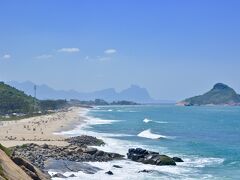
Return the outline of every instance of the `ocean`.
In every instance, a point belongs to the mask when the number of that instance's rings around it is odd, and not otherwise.
[[[111,152],[116,152],[125,155],[129,148],[134,148],[139,147],[159,152],[171,156],[177,156],[183,159],[184,163],[177,163],[177,166],[156,166],[143,164],[127,160],[107,162],[92,162],[89,164],[99,167],[104,170],[92,175],[85,174],[81,172],[75,173],[76,177],[70,179],[124,179],[145,179],[218,179],[222,180],[227,179],[240,179],[240,107],[208,106],[210,107],[185,107],[170,105],[142,105],[140,106],[114,106],[96,107],[92,109],[85,114],[88,119],[86,124],[78,126],[75,129],[61,133],[71,136],[75,136],[85,134],[95,136],[104,140],[107,144],[99,149]],[[138,173],[143,169],[152,170],[151,173]],[[110,170],[113,172],[114,176],[110,176],[104,173]],[[124,167],[120,169],[112,167],[115,164]],[[73,174],[68,171],[65,175]]]

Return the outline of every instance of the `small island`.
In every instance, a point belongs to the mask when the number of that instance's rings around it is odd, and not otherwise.
[[[186,99],[178,103],[177,104],[177,105],[190,106],[212,105],[223,105],[236,106],[240,105],[240,95],[235,92],[235,90],[228,86],[222,83],[218,83],[214,85],[214,86],[211,90],[206,93],[205,94],[189,98]]]

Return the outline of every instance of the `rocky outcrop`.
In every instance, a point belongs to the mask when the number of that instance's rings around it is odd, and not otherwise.
[[[5,152],[0,149],[0,179],[3,180],[31,180],[32,178],[27,175],[19,166],[15,164]]]
[[[181,158],[177,157],[173,157],[172,159],[176,162],[184,162]]]
[[[84,135],[80,136],[72,137],[65,140],[69,143],[69,144],[78,146],[82,147],[91,146],[101,146],[106,144],[100,139],[98,139],[95,137]]]
[[[16,164],[24,170],[26,174],[27,174],[34,180],[48,180],[52,178],[46,173],[44,173],[33,165],[31,164],[26,160],[19,157],[13,157],[12,159],[15,164]]]
[[[184,161],[179,161],[182,159],[175,157],[174,159],[168,156],[164,155],[160,155],[158,152],[148,151],[144,149],[138,148],[134,149],[129,149],[128,153],[127,154],[128,159],[130,159],[134,161],[139,162],[146,164],[159,165],[159,166],[164,165],[176,165],[175,161],[175,160],[179,160],[177,161],[176,162],[182,162]]]
[[[101,140],[98,139],[93,137],[85,136],[81,136],[77,137],[68,139],[69,144],[71,145],[61,147],[50,145],[46,145],[46,144],[39,146],[41,145],[31,144],[26,144],[22,146],[16,146],[13,150],[13,154],[17,157],[21,157],[28,160],[30,162],[36,166],[41,169],[45,168],[44,162],[50,159],[70,161],[80,162],[99,161],[97,162],[109,161],[123,158],[123,155],[122,155],[115,153],[111,153],[102,151],[92,147],[90,147],[86,146],[90,144],[93,145],[98,145],[102,144]]]

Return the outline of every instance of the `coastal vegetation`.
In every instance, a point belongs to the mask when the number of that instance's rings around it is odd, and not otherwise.
[[[7,148],[1,144],[0,145],[0,149],[5,152],[8,156],[11,156],[12,152],[11,149]]]
[[[141,104],[132,101],[128,101],[124,100],[120,101],[107,102],[107,101],[101,99],[97,99],[88,101],[82,101],[74,99],[71,99],[69,103],[73,105],[81,105],[96,106],[101,106],[116,105],[139,105]]]
[[[50,110],[56,110],[61,109],[67,106],[67,101],[65,100],[39,100],[31,96],[27,95],[22,91],[21,91],[2,82],[0,82],[0,120],[16,120],[20,118],[33,116],[41,114],[45,114]]]
[[[32,113],[34,110],[34,106],[37,101],[36,99],[32,97],[27,95],[23,92],[16,89],[2,82],[0,82],[0,113],[1,115],[15,113]]]

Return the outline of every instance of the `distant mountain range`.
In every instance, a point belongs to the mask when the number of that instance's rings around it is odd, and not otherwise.
[[[171,101],[161,101],[155,100],[151,97],[146,89],[138,86],[136,85],[132,85],[128,88],[121,91],[122,92],[116,92],[115,88],[110,88],[102,90],[91,92],[80,92],[73,90],[56,90],[46,85],[37,85],[37,98],[40,99],[68,99],[66,100],[75,99],[84,100],[88,101],[89,100],[102,99],[108,101],[108,102],[125,100],[127,101],[131,101],[139,103],[175,103]],[[23,91],[27,94],[33,96],[34,92],[34,83],[29,81],[23,82],[11,81],[6,83],[18,89]]]
[[[237,94],[234,90],[228,86],[222,83],[218,83],[214,85],[214,86],[211,90],[206,93],[202,95],[201,95],[186,99],[178,103],[180,105],[190,106],[195,105],[240,105],[240,95]]]

